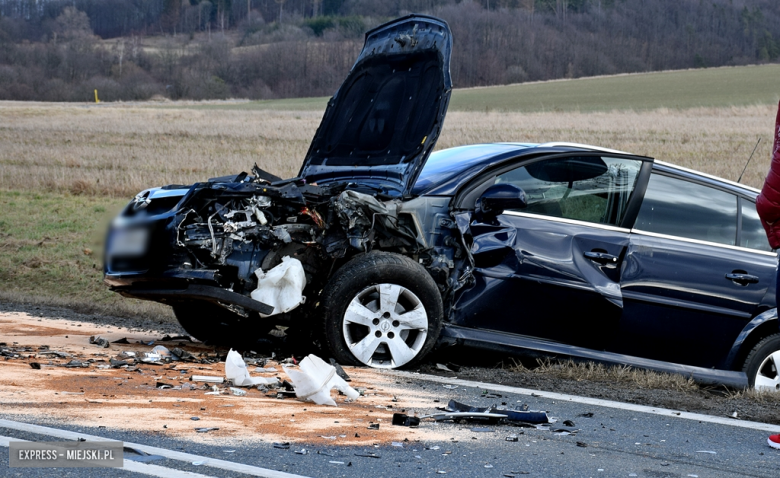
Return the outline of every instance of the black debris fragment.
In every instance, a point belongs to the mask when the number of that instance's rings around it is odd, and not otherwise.
[[[192,342],[192,340],[190,336],[183,335],[181,336],[176,336],[172,337],[169,335],[165,335],[164,337],[159,340],[162,341],[180,341],[178,340]]]
[[[378,430],[380,428],[380,424],[378,423],[370,423],[367,428],[368,429],[374,430]]]
[[[37,362],[30,362],[30,367],[33,369],[40,370],[41,368],[41,364]]]
[[[420,417],[411,417],[405,414],[399,413],[394,413],[392,420],[392,425],[400,426],[413,427],[418,427],[420,423]]]
[[[89,339],[89,343],[92,344],[96,345],[103,348],[108,348],[110,344],[108,340],[99,336],[91,336]]]
[[[194,417],[189,418],[194,421],[198,421],[201,419],[198,417],[192,416]]]
[[[276,442],[274,443],[273,444],[273,448],[280,449],[289,449],[291,445],[290,442]]]
[[[219,430],[219,428],[217,427],[205,427],[203,428],[195,428],[195,431],[198,433],[206,433],[212,431]]]
[[[126,337],[119,339],[112,342],[110,343],[115,344],[130,344],[130,343]]]
[[[346,373],[341,366],[341,365],[336,362],[334,358],[330,358],[330,364],[335,368],[336,372],[337,375],[345,381],[347,382],[351,382],[351,378]]]
[[[129,365],[130,364],[126,361],[122,360],[117,360],[113,358],[109,358],[109,363],[112,368],[119,368],[123,366]]]
[[[518,436],[516,435],[510,435],[506,437],[505,441],[514,442],[518,442]]]
[[[63,367],[70,368],[84,368],[89,367],[89,363],[85,362],[83,362],[73,359],[75,360],[72,360],[66,364],[62,365]]]
[[[578,417],[591,418],[595,415],[594,414],[593,412],[585,412],[587,413],[583,413],[579,415],[578,416]]]
[[[576,443],[577,447],[581,447],[584,448],[588,447],[588,444],[584,442],[577,441]]]
[[[155,455],[149,454],[139,449],[125,446],[123,448],[123,458],[133,461],[140,462],[148,462],[158,460],[162,460],[166,458],[160,455]]]
[[[565,426],[570,427],[574,427],[576,426],[574,422],[571,420],[565,420],[561,423]]]
[[[356,453],[355,456],[362,457],[374,458],[378,459],[382,457],[374,453],[368,453],[362,454],[360,453]]]

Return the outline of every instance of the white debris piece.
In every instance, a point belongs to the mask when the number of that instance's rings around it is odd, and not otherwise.
[[[239,353],[231,349],[226,357],[225,366],[225,375],[228,381],[232,382],[234,386],[253,386],[261,384],[274,384],[278,382],[276,378],[254,377],[250,377],[246,364]]]
[[[273,313],[268,315],[259,314],[263,317],[289,312],[304,302],[306,298],[301,294],[306,285],[305,274],[301,262],[297,259],[286,256],[282,258],[282,263],[265,272],[261,268],[254,271],[258,279],[258,286],[251,294],[252,299],[274,307]]]
[[[343,379],[338,376],[334,367],[315,355],[311,354],[304,358],[299,365],[299,371],[282,367],[290,378],[296,394],[298,398],[311,401],[319,405],[325,405],[336,406],[336,402],[330,396],[331,389],[335,388],[343,393],[350,399],[355,400],[361,395],[346,383]]]

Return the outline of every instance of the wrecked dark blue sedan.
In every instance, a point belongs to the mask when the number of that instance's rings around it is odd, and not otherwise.
[[[755,189],[643,157],[588,145],[510,143],[470,145],[431,153],[443,125],[451,90],[449,71],[451,34],[445,22],[415,14],[368,31],[363,49],[341,88],[330,101],[297,177],[284,180],[260,169],[189,185],[174,185],[142,191],[112,223],[107,238],[104,282],[121,295],[170,304],[183,327],[201,341],[247,347],[271,335],[321,350],[342,362],[381,368],[412,367],[436,346],[463,345],[506,350],[529,350],[688,374],[699,380],[776,390],[779,386],[780,345],[775,299],[776,254],[770,249],[755,210]]]

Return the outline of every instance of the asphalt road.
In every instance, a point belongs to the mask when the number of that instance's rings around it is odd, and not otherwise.
[[[402,442],[395,446],[366,447],[310,446],[294,444],[287,450],[273,448],[272,443],[248,444],[240,438],[217,439],[204,443],[184,441],[152,434],[80,427],[75,423],[37,422],[40,425],[197,455],[202,458],[182,460],[160,459],[146,464],[168,469],[186,471],[208,476],[274,476],[257,470],[231,471],[213,465],[209,460],[221,460],[310,477],[408,477],[444,474],[461,477],[543,476],[604,477],[780,477],[780,451],[769,448],[765,442],[771,426],[741,422],[714,423],[682,412],[679,417],[669,412],[649,413],[610,406],[594,405],[592,400],[580,402],[539,392],[537,396],[503,390],[487,399],[482,388],[458,382],[456,388],[446,388],[441,378],[430,380],[424,376],[398,375],[398,382],[410,395],[420,391],[436,391],[442,401],[421,412],[430,412],[450,398],[478,406],[505,403],[509,405],[527,404],[531,410],[545,410],[560,423],[571,419],[579,431],[570,435],[542,429],[425,422],[420,427],[436,427],[440,441]],[[141,476],[137,472],[115,469],[51,469],[9,468],[8,452],[0,454],[0,476],[48,477],[55,476],[102,477]],[[38,441],[58,441],[63,439],[46,434],[21,431],[0,422],[0,437]],[[518,436],[518,442],[505,441],[512,433]],[[14,420],[0,411],[0,418]],[[478,426],[490,431],[473,431]],[[361,456],[375,453],[379,458]],[[295,454],[305,448],[307,454]]]

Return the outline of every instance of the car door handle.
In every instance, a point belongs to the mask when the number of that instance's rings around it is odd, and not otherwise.
[[[618,260],[617,256],[602,252],[588,251],[590,252],[584,252],[584,257],[601,264],[615,264]]]
[[[737,284],[745,286],[745,285],[753,283],[758,283],[760,279],[756,276],[744,273],[729,273],[725,275],[725,278],[730,280]]]

